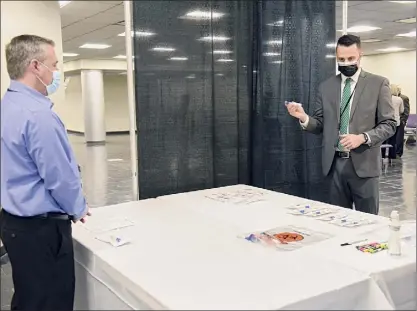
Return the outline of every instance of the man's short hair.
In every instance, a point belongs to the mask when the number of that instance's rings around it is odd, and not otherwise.
[[[7,69],[10,79],[14,80],[22,78],[27,68],[32,60],[36,59],[42,62],[45,60],[45,46],[49,45],[51,46],[55,46],[55,42],[49,39],[34,35],[19,35],[21,36],[14,37],[11,41],[6,47],[6,55]]]
[[[347,34],[342,36],[338,39],[337,46],[343,46],[348,47],[353,45],[356,44],[358,48],[361,48],[361,42],[360,37],[351,34]]]

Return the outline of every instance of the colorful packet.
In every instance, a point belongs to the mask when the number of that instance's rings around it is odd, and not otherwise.
[[[386,243],[382,243],[375,242],[371,243],[357,246],[355,248],[364,253],[367,253],[374,254],[384,250],[387,250],[388,248],[388,244]]]

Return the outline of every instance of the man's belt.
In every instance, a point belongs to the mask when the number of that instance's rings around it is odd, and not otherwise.
[[[45,219],[64,220],[72,220],[72,216],[71,216],[67,214],[56,212],[50,212],[37,215],[33,216],[17,216],[10,213],[3,209],[2,212],[3,213],[8,216],[15,218],[26,219]]]
[[[350,152],[338,151],[336,151],[336,156],[343,159],[349,159],[351,157]]]

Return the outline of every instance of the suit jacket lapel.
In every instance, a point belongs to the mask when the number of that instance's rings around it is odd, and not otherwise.
[[[350,121],[352,121],[353,116],[357,107],[362,93],[365,88],[367,82],[366,77],[366,72],[363,70],[362,70],[358,79],[357,85],[355,90],[355,94],[353,95],[353,99],[350,116]]]

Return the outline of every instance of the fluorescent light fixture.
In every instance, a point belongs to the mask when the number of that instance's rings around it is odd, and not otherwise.
[[[325,58],[334,58],[337,56],[329,54],[325,56],[327,57]]]
[[[196,78],[195,74],[192,74],[185,77],[187,79],[195,79]]]
[[[219,76],[223,76],[225,75],[221,73],[217,73],[214,75]]]
[[[359,33],[372,31],[381,29],[382,28],[378,27],[363,25],[359,25],[357,26],[353,26],[347,29],[347,32],[350,33]],[[338,30],[341,31],[343,30]]]
[[[284,62],[279,60],[278,61],[274,61],[271,63],[276,64],[281,64]]]
[[[219,55],[220,53],[221,55],[228,54],[232,54],[233,52],[229,50],[213,50],[213,54]]]
[[[280,45],[282,44],[282,40],[269,40],[271,41],[267,41],[266,44],[271,45]]]
[[[87,43],[81,46],[80,47],[80,48],[91,49],[106,49],[110,47],[111,47],[111,45],[103,44],[97,44]]]
[[[189,59],[186,57],[172,57],[167,60],[178,61],[185,61]]]
[[[376,50],[378,51],[385,52],[396,52],[406,50],[405,48],[397,47],[390,47],[386,48]]]
[[[267,26],[278,27],[278,26],[282,26],[284,22],[283,20],[280,20],[272,23],[268,23]]]
[[[149,37],[155,35],[155,33],[148,31],[135,31],[137,32],[131,31],[132,38],[135,34],[138,37]],[[117,36],[125,36],[125,32],[121,33]]]
[[[112,58],[116,59],[126,59],[127,58],[126,55],[118,55]]]
[[[380,42],[383,40],[377,39],[364,39],[366,40],[361,40],[362,43],[371,43]]]
[[[60,8],[62,8],[70,3],[72,1],[58,1],[60,6]]]
[[[206,36],[201,38],[198,40],[209,42],[214,41],[214,42],[218,41],[217,42],[230,40],[230,38],[229,37],[221,36]]]
[[[172,52],[176,50],[175,48],[169,47],[155,47],[151,49],[152,51],[163,52]]]
[[[218,19],[224,16],[226,14],[219,12],[195,10],[187,13],[183,16],[180,18],[192,19],[199,20],[203,20]]]
[[[414,3],[415,5],[416,1],[409,1],[403,0],[405,1],[389,1],[393,3],[406,4],[412,4]]]
[[[275,52],[274,52],[267,52],[262,54],[265,56],[278,56],[282,54]]]
[[[409,24],[416,23],[416,17],[412,17],[410,18],[397,20],[394,22]]]
[[[217,62],[232,62],[235,60],[231,59],[218,59]]]
[[[325,45],[327,46],[325,47],[330,48],[336,48],[337,44],[338,43],[330,43]]]
[[[74,53],[63,53],[63,57],[74,57],[79,55],[80,54]]]
[[[416,32],[415,30],[407,33],[399,34],[398,34],[395,36],[402,37],[416,37]]]

